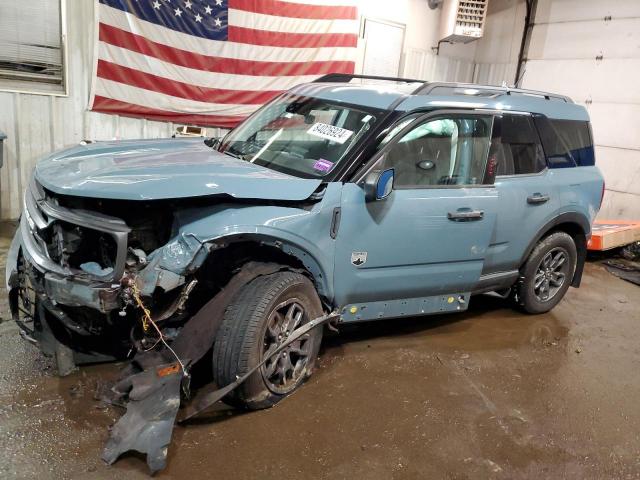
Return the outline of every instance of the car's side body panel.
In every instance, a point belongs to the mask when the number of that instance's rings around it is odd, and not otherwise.
[[[559,202],[553,192],[553,181],[554,171],[546,169],[538,174],[505,176],[496,178],[495,185],[499,198],[497,205],[497,219],[496,226],[483,269],[484,274],[507,271],[517,269],[520,265],[520,260],[531,238],[548,222],[557,215]],[[548,202],[538,204],[526,202],[528,197],[537,194],[549,196]]]
[[[200,244],[221,245],[243,240],[261,242],[269,245],[273,245],[298,258],[313,275],[320,295],[329,301],[333,301],[333,263],[335,243],[330,234],[332,226],[334,208],[339,206],[342,189],[342,183],[328,183],[321,201],[314,203],[308,208],[302,208],[298,206],[272,206],[228,203],[186,210],[178,213],[176,220],[178,233],[169,246],[178,239],[192,237]]]
[[[334,279],[337,305],[341,306],[357,302],[403,299],[455,292],[470,291],[479,279],[496,218],[497,191],[493,187],[396,189],[385,200],[366,203],[362,188],[355,184],[345,184],[341,207],[341,225],[337,238]],[[447,215],[460,209],[477,210],[484,212],[483,218],[475,221],[459,222],[450,220]]]

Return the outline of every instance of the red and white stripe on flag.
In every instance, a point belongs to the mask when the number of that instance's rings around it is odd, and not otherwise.
[[[324,73],[354,73],[358,26],[358,14],[352,0],[98,0],[98,52],[90,106],[93,111],[183,123],[231,128],[260,106],[275,96],[297,84],[311,81]]]

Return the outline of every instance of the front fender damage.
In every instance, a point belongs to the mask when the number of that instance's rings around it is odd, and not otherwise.
[[[142,296],[151,296],[157,287],[162,288],[166,293],[184,284],[186,276],[196,271],[199,266],[203,263],[212,247],[210,243],[202,243],[195,236],[188,234],[181,234],[166,245],[152,253],[142,260],[146,264],[134,278]]]

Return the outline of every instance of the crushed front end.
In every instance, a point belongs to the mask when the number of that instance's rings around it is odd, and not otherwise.
[[[129,202],[54,195],[32,180],[25,195],[24,210],[7,262],[7,284],[12,315],[20,327],[23,338],[39,346],[45,354],[55,355],[60,375],[70,372],[76,364],[102,361],[129,357],[137,350],[147,348],[153,337],[147,335],[138,311],[128,307],[135,304],[136,296],[143,297],[168,337],[185,319],[182,312],[188,295],[196,284],[196,279],[186,280],[185,273],[200,250],[206,250],[202,244],[193,238],[172,238],[173,213],[166,205],[150,202]]]

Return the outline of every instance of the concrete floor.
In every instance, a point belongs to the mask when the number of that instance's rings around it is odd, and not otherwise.
[[[474,298],[469,312],[455,315],[386,321],[343,330],[340,336],[328,339],[321,354],[320,369],[300,391],[271,410],[241,414],[221,408],[174,432],[167,468],[158,478],[311,478],[315,479],[494,478],[640,478],[640,289],[614,277],[598,265],[589,264],[581,289],[573,289],[551,314],[527,317],[511,310],[501,301],[487,296]],[[118,371],[115,365],[92,366],[62,380],[54,377],[50,364],[32,347],[19,339],[15,325],[6,321],[0,324],[0,478],[146,478],[146,464],[134,454],[107,468],[98,458],[108,430],[120,413],[110,408],[102,409],[92,398],[96,383]],[[9,240],[0,238],[0,255],[5,252]],[[1,304],[0,315],[6,320],[6,303]]]

